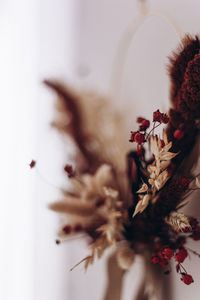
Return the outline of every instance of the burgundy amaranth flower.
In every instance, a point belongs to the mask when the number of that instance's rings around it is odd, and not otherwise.
[[[191,275],[187,274],[183,275],[184,276],[180,279],[187,285],[189,285],[194,282],[194,281]]]
[[[182,263],[188,255],[188,254],[187,250],[183,249],[178,250],[180,251],[175,255],[175,260],[180,263]]]

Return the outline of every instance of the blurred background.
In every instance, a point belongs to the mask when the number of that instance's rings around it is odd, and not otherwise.
[[[119,49],[119,43],[127,27],[137,16],[141,7],[141,1],[127,0],[0,0],[0,99],[1,103],[0,116],[1,147],[0,154],[1,193],[0,226],[0,299],[7,300],[20,299],[33,300],[101,300],[106,284],[106,269],[105,259],[96,262],[85,275],[82,265],[70,273],[69,268],[87,254],[87,246],[84,240],[77,240],[57,246],[55,240],[60,217],[47,209],[47,204],[59,199],[60,188],[68,182],[62,169],[72,151],[68,146],[68,141],[64,139],[49,125],[54,118],[55,96],[41,83],[45,79],[59,79],[78,90],[90,90],[103,95],[109,95],[115,105],[123,109],[125,117],[128,118],[130,129],[134,128],[136,115],[141,114],[148,118],[155,109],[167,110],[169,103],[169,83],[167,72],[168,55],[178,46],[179,38],[173,28],[159,16],[149,17],[136,33],[125,56],[123,74],[120,74],[120,86],[113,78],[112,74],[116,66],[115,59]],[[154,11],[159,11],[167,15],[175,22],[182,33],[198,34],[200,30],[200,21],[199,17],[200,5],[199,0],[148,0],[147,5]],[[199,299],[200,287],[200,260],[194,256],[188,263],[187,268],[194,275],[195,283],[190,286],[183,286],[178,277],[172,275],[173,284],[170,299]],[[123,293],[123,300],[133,299],[134,290],[141,272],[139,260],[135,267],[126,275]],[[31,170],[28,165],[32,159],[37,160],[37,167]],[[193,248],[198,251],[197,242]]]

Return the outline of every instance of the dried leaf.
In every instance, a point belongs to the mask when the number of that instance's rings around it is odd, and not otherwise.
[[[164,170],[157,178],[154,182],[155,186],[158,191],[163,187],[169,178],[169,176],[167,170]]]
[[[148,205],[151,198],[151,195],[149,194],[147,194],[142,197],[141,198],[137,204],[134,212],[132,217],[134,218],[135,215],[139,213],[141,213],[145,210]]]
[[[147,191],[148,189],[148,188],[147,184],[143,183],[142,187],[136,192],[139,193],[143,193]]]
[[[170,225],[176,232],[183,231],[187,228],[191,230],[192,229],[189,222],[188,218],[183,214],[182,213],[172,212],[169,217],[165,219],[166,223]]]

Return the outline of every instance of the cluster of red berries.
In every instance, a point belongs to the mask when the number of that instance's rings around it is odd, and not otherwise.
[[[167,246],[163,246],[159,243],[156,243],[156,252],[153,254],[152,259],[152,263],[157,264],[158,264],[162,267],[166,267],[164,266],[168,265],[170,259],[173,257],[177,263],[176,268],[177,272],[181,274],[181,279],[184,283],[188,285],[192,283],[193,281],[193,279],[191,275],[187,274],[181,263],[183,263],[186,258],[187,258],[188,254],[187,250],[182,247],[183,248],[175,249],[170,248],[172,247]],[[166,272],[164,273],[166,274],[170,273],[168,272],[170,271]],[[183,242],[184,244],[184,239]],[[183,270],[184,272],[181,271]]]
[[[69,234],[74,233],[72,232],[76,233],[79,232],[83,230],[82,225],[79,223],[78,223],[73,226],[69,225],[65,225],[62,230],[63,230],[64,233],[68,235]]]
[[[153,122],[157,122],[161,123],[166,124],[169,122],[169,116],[168,118],[167,114],[162,113],[158,110],[154,112],[153,113]]]
[[[137,119],[137,123],[141,124],[139,126],[139,127],[138,131],[131,131],[131,136],[129,141],[131,142],[135,142],[140,145],[145,142],[146,131],[149,127],[150,125],[150,121],[141,117],[138,117]]]
[[[136,131],[131,131],[131,135],[129,141],[131,142],[135,142],[138,144],[137,149],[137,154],[140,156],[144,154],[144,149],[142,145],[144,143],[147,141],[150,134],[153,130],[161,124],[167,124],[169,120],[169,118],[166,114],[162,113],[158,110],[153,113],[153,120],[154,124],[153,127],[149,133],[147,133],[147,130],[150,126],[150,121],[142,117],[138,117],[137,119],[137,123],[139,123],[139,129]],[[166,146],[164,144],[164,141],[161,140],[162,146],[162,147]],[[156,127],[155,125],[157,121],[159,123]]]

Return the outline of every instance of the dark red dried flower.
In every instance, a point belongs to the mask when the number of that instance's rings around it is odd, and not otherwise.
[[[194,281],[191,275],[187,274],[186,274],[182,276],[181,280],[187,285],[189,285],[194,282]]]
[[[153,121],[156,122],[161,122],[162,118],[162,114],[159,110],[159,108],[157,111],[153,112]]]
[[[137,119],[137,123],[142,123],[144,119],[145,118],[139,117]]]
[[[135,136],[135,141],[136,143],[141,144],[145,141],[145,135],[141,133],[137,132]]]
[[[161,118],[161,122],[165,124],[167,124],[169,122],[169,118],[166,114],[162,114]]]
[[[72,165],[67,164],[64,168],[64,170],[68,175],[68,177],[73,177],[75,175]]]
[[[179,140],[183,138],[184,134],[184,132],[182,130],[178,129],[177,128],[174,132],[174,135],[175,139]]]
[[[153,257],[152,258],[152,263],[157,264],[161,261],[160,260],[159,257],[155,256]]]
[[[143,125],[146,129],[149,128],[150,124],[150,121],[145,119],[142,121],[142,127]]]
[[[176,254],[175,259],[177,262],[182,263],[188,255],[188,254],[187,250],[183,249],[180,249],[178,253]]]
[[[200,55],[196,54],[193,60],[189,62],[186,70],[184,78],[184,82],[181,88],[179,100],[178,104],[181,109],[186,116],[187,116],[188,111],[190,113],[191,111],[191,116],[193,116],[193,118],[198,117],[199,119],[200,115]]]
[[[34,168],[36,164],[36,161],[34,160],[32,160],[30,164],[29,163],[30,168]]]
[[[163,251],[163,255],[165,259],[169,259],[168,260],[172,258],[174,254],[174,250],[170,248],[165,248]]]
[[[63,230],[65,234],[70,234],[72,230],[72,229],[71,225],[67,225],[63,227]]]
[[[135,131],[136,132],[131,131],[131,135],[129,141],[130,142],[134,142],[135,140],[135,135],[139,132]]]

